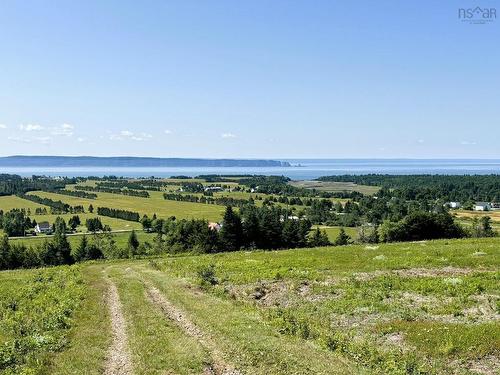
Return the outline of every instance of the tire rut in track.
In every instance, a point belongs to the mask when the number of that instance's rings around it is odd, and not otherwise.
[[[203,375],[208,375],[212,374],[217,375],[243,375],[240,371],[236,370],[233,366],[225,361],[222,354],[213,340],[192,322],[187,318],[183,311],[178,308],[165,298],[157,288],[148,283],[145,283],[147,296],[152,303],[160,308],[167,318],[173,321],[188,335],[197,339],[201,346],[207,350],[211,354],[212,363],[203,370]]]
[[[129,351],[126,328],[126,322],[122,312],[122,308],[117,288],[115,284],[111,280],[107,279],[108,287],[107,298],[106,298],[111,319],[111,324],[113,337],[111,345],[109,349],[103,375],[130,375],[133,373],[132,368],[131,356]]]

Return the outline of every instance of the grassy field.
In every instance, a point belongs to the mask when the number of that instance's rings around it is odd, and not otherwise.
[[[311,189],[315,189],[319,191],[334,192],[351,191],[355,191],[359,192],[363,194],[372,195],[376,193],[380,188],[376,186],[358,185],[354,183],[344,182],[315,181],[305,181],[291,181],[290,184],[295,187]]]
[[[34,215],[36,208],[49,208],[45,206],[25,199],[23,199],[13,195],[9,196],[0,196],[0,210],[6,212],[13,209],[21,209],[30,210]]]
[[[489,239],[445,240],[422,242],[275,251],[238,252],[209,255],[91,263],[75,267],[58,267],[46,270],[0,272],[0,341],[2,345],[0,373],[18,373],[67,374],[102,374],[116,366],[115,360],[135,374],[352,374],[368,373],[389,374],[439,374],[498,374],[500,359],[500,238]],[[30,354],[7,364],[4,360],[20,331],[24,342],[44,342],[55,337],[60,345],[29,346]],[[54,326],[44,319],[54,312],[49,306],[67,306],[63,321]],[[66,286],[62,294],[52,292],[64,281]],[[49,280],[47,287],[37,288],[37,280]],[[36,330],[23,330],[27,323]]]
[[[327,234],[330,241],[333,242],[338,236],[341,227],[335,226],[331,226],[315,225],[312,229],[319,228],[327,233]],[[357,229],[353,227],[344,227],[345,232],[350,236],[353,241],[357,238]]]
[[[108,193],[96,193],[99,197],[93,200],[46,192],[37,191],[32,193],[42,197],[46,197],[55,200],[60,200],[73,206],[82,205],[86,208],[91,204],[96,208],[98,206],[139,212],[140,215],[146,214],[150,216],[155,213],[161,217],[165,217],[174,216],[180,219],[189,218],[202,218],[214,221],[220,220],[221,216],[224,211],[224,207],[222,206],[185,202],[170,201],[163,198],[163,192],[150,191],[151,198],[145,198]]]
[[[14,244],[24,244],[27,246],[33,246],[42,242],[46,240],[49,240],[53,237],[49,235],[39,235],[32,237],[18,238],[10,239],[9,241]],[[126,231],[112,234],[117,246],[122,248],[126,247],[127,242],[130,232]],[[136,234],[139,240],[139,241],[143,242],[147,241],[151,243],[153,241],[154,235],[153,233],[146,233],[141,230],[137,230]],[[84,234],[80,233],[68,235],[68,239],[72,247],[77,246],[81,238]],[[93,235],[89,234],[85,234],[90,238]]]
[[[453,210],[452,213],[456,215],[459,218],[471,219],[475,217],[480,218],[486,216],[492,217],[491,218],[494,223],[495,222],[500,223],[500,210],[490,211],[479,211],[459,210]]]

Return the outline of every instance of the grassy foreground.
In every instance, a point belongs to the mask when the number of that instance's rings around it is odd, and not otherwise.
[[[500,346],[500,239],[445,240],[424,242],[274,251],[239,252],[211,255],[105,262],[43,270],[1,272],[0,305],[0,342],[3,346],[0,373],[23,373],[98,374],[108,369],[116,337],[113,326],[115,317],[110,314],[109,285],[115,285],[118,295],[118,309],[124,318],[122,344],[128,349],[122,359],[128,363],[134,374],[187,374],[220,373],[229,368],[241,374],[350,374],[365,373],[394,374],[494,374],[499,372]],[[12,343],[22,339],[30,353],[9,362],[6,350],[16,348]],[[28,323],[34,328],[28,332],[22,328]],[[64,293],[54,291],[64,283]]]

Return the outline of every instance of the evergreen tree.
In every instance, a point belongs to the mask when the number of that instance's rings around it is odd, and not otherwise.
[[[258,215],[257,210],[255,206],[248,206],[243,212],[243,216],[244,220],[242,224],[244,236],[244,245],[250,248],[256,248],[258,244],[258,240],[260,236],[260,224]]]
[[[351,239],[349,235],[347,235],[344,229],[345,228],[341,228],[337,237],[334,243],[334,245],[339,246],[348,245]]]
[[[68,224],[73,232],[74,231],[76,230],[76,229],[81,223],[80,219],[78,215],[75,215],[69,219]]]
[[[227,206],[223,219],[223,225],[220,232],[220,237],[222,245],[227,251],[232,251],[239,250],[243,242],[243,231],[242,226],[241,219],[238,214],[234,212],[231,206]]]
[[[94,209],[93,205],[91,203],[88,208],[89,213],[93,213]]]
[[[96,217],[95,218],[91,218],[86,220],[86,226],[88,231],[94,233],[98,232],[103,230],[103,226],[101,221],[100,218]]]
[[[8,237],[6,234],[1,237],[0,242],[0,270],[3,270],[11,268],[10,251],[10,247],[8,239]]]
[[[83,235],[85,236],[82,236],[78,245],[71,253],[73,258],[75,262],[79,262],[87,259],[88,243],[87,236]]]
[[[72,263],[71,248],[66,235],[67,228],[64,219],[60,217],[57,217],[54,223],[54,236],[52,242],[55,253],[55,260],[56,264],[68,264]]]
[[[315,247],[328,246],[332,244],[329,240],[327,233],[323,230],[323,231],[318,228],[316,228],[313,232],[312,236],[310,238],[309,244],[311,247]]]
[[[299,232],[299,228],[300,224],[297,220],[285,220],[283,227],[282,235],[283,243],[284,247],[289,248],[294,248],[299,246],[300,242]]]
[[[130,233],[128,240],[128,245],[129,257],[131,258],[138,253],[137,252],[137,251],[139,247],[139,242],[137,238],[137,236],[134,230]]]
[[[141,220],[141,222],[143,229],[145,232],[149,232],[151,230],[152,226],[152,220],[146,215],[144,215]]]

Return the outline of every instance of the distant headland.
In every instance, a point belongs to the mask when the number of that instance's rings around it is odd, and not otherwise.
[[[244,159],[213,159],[191,158],[169,158],[147,157],[102,157],[80,156],[25,156],[19,155],[17,156],[0,157],[0,167],[133,167],[202,167],[291,167],[290,163],[282,161],[270,160]]]

